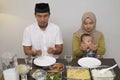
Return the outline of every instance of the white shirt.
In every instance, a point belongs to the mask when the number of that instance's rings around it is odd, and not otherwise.
[[[40,27],[39,27],[37,23],[33,23],[33,24],[27,27],[24,32],[23,37],[23,41],[22,45],[27,46],[32,46],[33,51],[34,50],[38,50],[41,49],[43,54],[41,55],[49,55],[47,52],[47,48],[50,47],[55,47],[55,44],[63,44],[62,36],[61,33],[60,28],[56,25],[52,23],[48,23],[48,26],[47,26],[45,31],[42,31]]]

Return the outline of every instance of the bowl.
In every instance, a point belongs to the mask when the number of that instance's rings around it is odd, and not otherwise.
[[[18,71],[21,76],[23,74],[24,75],[28,73],[29,71],[29,66],[25,64],[19,64],[18,67]]]
[[[50,66],[49,65],[49,70],[47,72],[46,80],[62,80],[62,73],[64,69],[64,65],[61,63],[56,63],[54,64]]]
[[[66,71],[67,75],[67,80],[91,80],[91,78],[90,73],[88,68],[84,68],[75,66],[73,67],[71,67],[67,68],[67,73]]]
[[[50,66],[49,67],[50,71],[57,72],[62,72],[64,69],[64,64],[60,63],[56,63]]]
[[[41,69],[32,69],[30,72],[31,77],[38,80],[40,79],[41,80],[46,80],[46,78],[47,72],[45,70]]]
[[[46,80],[62,80],[62,72],[49,71],[47,73]]]
[[[100,66],[96,68],[91,69],[91,73],[93,80],[114,80],[115,76],[116,76],[114,70],[112,69],[108,71],[107,71],[104,73],[100,73],[100,70],[106,68],[110,67],[108,66],[107,66],[103,65],[105,66]]]

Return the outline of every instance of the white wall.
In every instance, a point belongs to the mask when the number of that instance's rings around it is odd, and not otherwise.
[[[92,11],[96,14],[97,20],[97,29],[104,33],[106,44],[107,51],[105,55],[105,57],[111,58],[115,58],[116,61],[119,65],[120,67],[120,62],[118,57],[120,56],[120,51],[119,47],[120,35],[119,37],[120,31],[119,33],[120,26],[119,28],[120,22],[119,23],[120,15],[120,11],[119,6],[120,0],[9,0],[0,0],[0,52],[1,54],[8,51],[11,52],[17,53],[19,57],[23,57],[24,55],[21,43],[22,43],[22,39],[23,31],[25,27],[31,24],[35,21],[34,14],[34,4],[37,2],[47,2],[50,4],[51,10],[51,14],[50,21],[51,21],[59,25],[62,31],[64,42],[64,50],[62,55],[64,55],[65,51],[69,51],[68,50],[72,51],[72,33],[79,29],[81,24],[81,17],[85,11]]]

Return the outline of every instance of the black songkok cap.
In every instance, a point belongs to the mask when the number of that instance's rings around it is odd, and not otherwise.
[[[45,12],[49,12],[50,14],[50,10],[49,5],[48,3],[37,3],[35,6],[35,12],[44,13]]]

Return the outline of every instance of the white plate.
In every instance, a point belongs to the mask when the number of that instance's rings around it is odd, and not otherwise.
[[[42,57],[38,57],[34,59],[33,63],[38,66],[45,67],[43,66],[48,66],[52,65],[56,63],[56,59],[54,57],[46,56],[40,56]]]
[[[83,57],[85,58],[81,58],[78,60],[78,64],[83,67],[86,68],[95,68],[101,65],[101,61],[99,59],[90,57]]]

